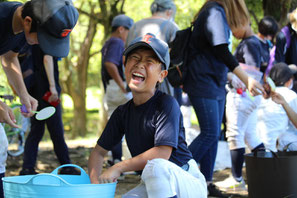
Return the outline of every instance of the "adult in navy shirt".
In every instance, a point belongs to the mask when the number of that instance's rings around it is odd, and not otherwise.
[[[75,25],[78,18],[78,13],[70,0],[62,0],[58,2],[51,0],[45,0],[41,1],[36,0],[26,2],[24,5],[16,2],[4,2],[0,3],[0,55],[2,66],[10,83],[20,98],[21,103],[26,107],[26,111],[21,112],[25,116],[32,116],[33,114],[31,110],[35,111],[38,105],[37,100],[30,96],[26,88],[23,80],[19,62],[18,59],[18,52],[26,42],[31,45],[39,43],[46,53],[53,56],[63,57],[68,55],[69,49],[69,34]],[[13,127],[19,127],[14,123],[16,122],[12,111],[6,104],[0,101],[0,122],[4,122],[7,123]],[[1,147],[0,153],[6,153],[7,147]],[[6,161],[6,156],[0,156],[2,158],[1,162]],[[0,176],[0,181],[4,174],[1,169]],[[3,194],[0,190],[0,195],[2,198]],[[48,9],[41,9],[45,7]]]
[[[38,120],[34,117],[31,117],[31,124],[30,131],[26,139],[24,151],[22,170],[20,171],[20,175],[28,175],[37,174],[35,169],[38,151],[38,146],[44,134],[46,124],[54,146],[54,150],[61,165],[62,164],[67,164],[71,163],[69,156],[68,149],[64,137],[64,129],[62,119],[62,111],[61,104],[58,102],[60,97],[61,89],[59,81],[58,58],[44,54],[39,45],[28,46],[28,45],[19,52],[23,57],[21,61],[21,67],[31,67],[33,70],[33,77],[29,80],[33,81],[29,83],[30,87],[26,87],[31,95],[38,100],[39,105],[37,110],[39,111],[44,108],[51,106],[55,106],[55,113],[49,118],[45,120]],[[62,169],[63,175],[69,171],[72,171],[68,166],[67,169]],[[44,95],[49,92],[51,93],[47,100],[43,99]]]
[[[204,175],[208,184],[209,196],[224,196],[212,183],[213,170],[217,151],[218,140],[220,135],[221,124],[224,111],[225,99],[225,86],[227,79],[227,72],[228,68],[240,78],[247,86],[250,92],[254,95],[260,94],[257,88],[263,92],[265,92],[261,84],[248,76],[239,66],[237,61],[230,52],[228,47],[231,29],[239,28],[249,23],[249,15],[244,0],[233,1],[227,0],[217,0],[213,1],[208,0],[199,12],[194,22],[194,27],[190,43],[190,57],[187,74],[184,85],[184,90],[189,96],[191,102],[195,110],[199,123],[201,131],[200,135],[192,142],[189,148],[196,162],[200,164],[201,171]]]
[[[44,52],[49,55],[57,57],[66,57],[69,51],[69,34],[75,25],[78,18],[78,13],[70,0],[62,0],[58,2],[51,0],[35,1],[29,1],[24,4],[16,2],[4,2],[0,3],[0,53],[2,65],[12,86],[19,96],[22,104],[26,106],[26,111],[21,112],[26,116],[32,116],[33,114],[30,110],[36,110],[37,106],[37,101],[29,95],[24,84],[21,73],[20,65],[17,58],[18,52],[26,42],[31,45],[39,43]],[[14,117],[11,110],[1,102],[0,104],[2,107],[0,113],[0,118],[2,122],[6,122],[15,127],[17,127],[14,123]],[[43,9],[45,7],[48,9]]]
[[[245,147],[248,146],[251,151],[260,148],[265,148],[260,138],[257,133],[256,127],[257,123],[257,110],[262,98],[260,95],[254,97],[253,99],[247,96],[246,92],[246,88],[240,80],[236,76],[231,73],[230,75],[233,75],[232,82],[232,87],[228,93],[226,99],[226,127],[227,125],[226,135],[231,155],[231,162],[232,164],[231,169],[232,175],[223,181],[217,182],[216,185],[221,189],[226,191],[230,190],[239,191],[246,191],[245,183],[242,176],[242,170],[244,159]],[[257,36],[252,31],[250,24],[246,24],[246,26],[233,31],[233,35],[238,39],[242,39],[235,52],[235,58],[241,63],[245,63],[241,67],[257,80],[261,80],[262,74],[260,71],[260,67],[262,63],[262,49],[261,42]]]
[[[30,113],[31,108],[36,111],[37,105],[37,101],[29,95],[26,88],[22,77],[19,63],[17,58],[17,54],[20,49],[25,45],[27,39],[30,44],[38,43],[36,33],[30,33],[29,30],[26,33],[26,37],[23,30],[29,28],[29,23],[28,19],[26,22],[21,18],[15,16],[21,15],[23,6],[21,3],[15,2],[4,2],[0,4],[0,55],[2,63],[3,68],[7,76],[10,83],[13,87],[17,93],[21,100],[21,103],[25,105]],[[0,102],[1,106],[5,106],[6,111],[1,111],[0,120],[9,124],[14,127],[17,127],[14,122],[14,117],[11,111],[4,103]],[[29,113],[22,113],[26,116],[29,116]]]

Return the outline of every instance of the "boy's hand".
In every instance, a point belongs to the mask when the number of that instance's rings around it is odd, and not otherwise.
[[[117,179],[121,174],[121,173],[120,169],[115,166],[117,165],[112,166],[112,167],[108,169],[100,175],[99,179],[99,183],[111,183],[116,181]]]

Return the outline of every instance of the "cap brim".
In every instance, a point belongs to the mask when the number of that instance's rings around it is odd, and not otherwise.
[[[126,56],[133,50],[139,47],[144,46],[149,48],[153,50],[158,57],[161,62],[166,65],[165,60],[163,60],[163,59],[159,53],[151,47],[148,43],[144,42],[140,41],[142,42],[138,42],[129,46],[130,47],[126,48],[123,54],[125,56]]]
[[[293,74],[296,74],[297,72],[297,66],[293,64],[291,64],[288,66]]]
[[[38,28],[37,35],[39,44],[44,53],[55,57],[65,57],[68,55],[69,51],[69,44],[70,34],[66,35],[68,36],[64,38],[56,38],[49,34],[41,28]]]

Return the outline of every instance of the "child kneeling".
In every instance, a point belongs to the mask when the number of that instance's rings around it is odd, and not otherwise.
[[[207,190],[205,178],[201,173],[188,148],[185,141],[185,133],[183,125],[182,116],[179,106],[174,98],[157,90],[158,83],[161,83],[167,75],[167,69],[170,63],[168,45],[151,34],[146,34],[145,36],[137,38],[133,41],[124,52],[124,56],[125,74],[127,83],[133,94],[133,99],[124,104],[119,106],[113,113],[95,147],[91,153],[88,164],[90,178],[92,183],[103,183],[114,182],[123,173],[129,171],[142,171],[141,180],[141,184],[124,195],[122,197],[138,197],[167,198],[171,197],[194,198],[207,197]],[[132,157],[116,164],[101,174],[105,154],[115,145],[120,142],[124,134]]]

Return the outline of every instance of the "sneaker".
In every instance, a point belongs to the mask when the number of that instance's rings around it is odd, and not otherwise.
[[[240,182],[239,182],[232,176],[231,176],[226,179],[222,181],[218,182],[215,183],[215,184],[220,190],[227,191],[239,192],[242,191],[247,191],[247,188],[245,187],[245,183],[243,179],[242,178]]]
[[[35,175],[39,173],[37,172],[36,172],[34,168],[24,168],[20,171],[19,175]]]
[[[228,198],[229,196],[222,193],[217,187],[217,186],[211,183],[210,184],[209,183],[207,187],[208,191],[208,197],[215,197],[224,198]]]

